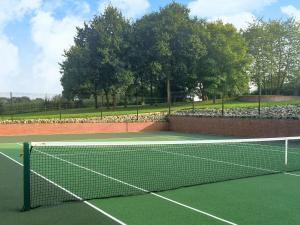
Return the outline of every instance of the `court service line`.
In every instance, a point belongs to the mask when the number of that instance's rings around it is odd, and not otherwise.
[[[197,156],[186,154],[172,152],[168,151],[160,150],[153,150],[158,152],[170,154],[177,155],[185,157],[199,159],[214,162],[221,163],[229,165],[242,167],[247,168],[259,170],[275,173],[280,173],[280,171],[279,171],[268,169],[257,167],[249,166],[235,163],[219,160],[213,159]]]
[[[285,173],[284,174],[292,176],[300,177],[300,174],[296,174],[287,172]]]
[[[56,183],[52,181],[40,174],[32,170],[30,171],[32,172],[43,179],[57,187],[62,190],[66,192],[77,199],[81,201],[85,204],[89,206],[95,210],[99,212],[113,220],[121,225],[127,225],[127,224],[116,218],[110,214],[101,209],[93,204],[87,201],[83,201],[83,199],[77,195],[66,189]],[[9,159],[15,163],[23,167],[23,164],[19,162],[7,155],[1,152],[0,153],[0,154]]]
[[[50,154],[38,150],[34,150],[49,157],[51,157],[64,162],[71,165],[79,168],[93,173],[107,178],[133,188],[152,195],[170,202],[197,212],[212,218],[223,222],[232,225],[237,225],[237,224],[214,215],[198,209],[192,207],[187,205],[171,199],[158,194],[147,190],[142,188],[126,182],[110,176],[97,171],[91,169],[80,165],[69,161]]]
[[[100,151],[96,152],[82,153],[74,153],[58,154],[53,154],[53,156],[78,156],[95,155],[103,155],[107,153],[119,153],[136,152],[140,152],[143,150],[124,150],[120,151]]]
[[[297,174],[286,172],[273,170],[257,167],[250,166],[234,163],[229,162],[225,161],[211,159],[197,156],[195,156],[187,154],[177,153],[166,151],[158,150],[154,150],[162,153],[166,153],[175,155],[179,155],[181,156],[193,158],[205,160],[215,162],[226,164],[230,165],[243,167],[248,168],[259,170],[270,172],[277,173],[282,173],[286,175],[295,176],[300,177],[300,173],[299,175]]]
[[[277,152],[284,153],[285,151],[284,146],[283,148],[276,146],[259,144],[250,144],[254,146],[260,146],[265,148],[260,148],[260,150],[268,151]],[[244,146],[236,144],[232,144],[228,143],[229,146],[234,146],[242,148]],[[293,154],[300,155],[300,152],[288,151],[289,154]],[[283,150],[279,150],[269,149],[271,147],[280,148]],[[295,148],[291,148],[291,147],[288,149],[297,149]]]

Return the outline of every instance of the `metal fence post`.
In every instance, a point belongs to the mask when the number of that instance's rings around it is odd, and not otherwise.
[[[171,96],[168,100],[168,116],[170,116],[171,112]]]
[[[260,117],[261,113],[261,88],[259,93],[258,100],[258,114]]]
[[[11,120],[13,120],[13,95],[11,91],[10,93],[10,108]]]
[[[224,94],[222,94],[222,118],[224,115]]]
[[[192,106],[194,112],[195,110],[195,105],[194,98],[192,98]]]
[[[59,117],[60,121],[62,118],[61,105],[61,98],[59,98]]]
[[[104,98],[103,100],[104,97],[102,93],[101,98],[101,102],[100,111],[101,121],[103,118],[103,104]]]
[[[138,97],[136,94],[136,119],[138,122],[139,118],[139,108],[138,101]]]
[[[44,100],[44,107],[46,113],[47,110],[47,95],[46,93]]]

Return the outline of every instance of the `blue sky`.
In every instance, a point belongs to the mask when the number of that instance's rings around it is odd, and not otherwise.
[[[170,0],[52,0],[0,0],[0,95],[4,92],[41,93],[60,93],[62,89],[60,82],[59,64],[63,59],[62,55],[64,49],[68,49],[72,45],[76,26],[82,26],[84,21],[89,21],[93,15],[100,13],[109,2],[120,9],[126,17],[136,19],[171,2]],[[191,16],[198,16],[212,21],[217,19],[221,19],[226,22],[234,24],[238,28],[246,28],[248,23],[252,21],[254,17],[262,17],[265,19],[294,17],[300,21],[300,0],[179,0],[177,1],[184,4],[191,10]]]

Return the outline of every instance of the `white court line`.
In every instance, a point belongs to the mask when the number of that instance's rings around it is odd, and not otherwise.
[[[223,222],[229,224],[233,225],[237,225],[237,224],[227,220],[221,218],[206,212],[192,207],[176,201],[158,194],[147,190],[137,186],[130,184],[126,182],[110,176],[93,170],[83,166],[76,164],[64,159],[54,156],[44,152],[38,151],[40,150],[34,150],[49,157],[51,157],[64,162],[71,165],[79,168],[93,173],[104,177],[123,184],[141,191],[152,195],[157,197],[168,201],[181,206],[197,212],[207,216]]]
[[[0,154],[9,159],[15,163],[23,167],[23,164],[22,164],[9,156],[1,152],[0,153]]]
[[[89,206],[99,212],[113,220],[121,225],[127,225],[127,224],[109,214],[93,204],[87,201],[83,201],[83,203]],[[30,171],[32,172],[43,179],[44,179],[48,182],[61,189],[74,197],[79,200],[82,201],[82,198],[78,196],[70,191],[66,189],[52,181],[38,173],[32,170]],[[0,153],[0,154],[14,162],[19,165],[23,167],[23,164],[22,164],[9,156],[1,152]]]
[[[294,176],[299,177],[300,177],[300,174],[296,174],[287,172],[283,174]]]
[[[144,150],[124,150],[120,151],[99,151],[95,152],[81,153],[74,153],[58,154],[51,154],[54,156],[77,156],[94,155],[103,155],[107,153],[117,153],[134,152],[141,152]]]
[[[163,153],[167,153],[177,155],[183,156],[185,157],[196,158],[209,161],[217,162],[231,165],[238,166],[242,167],[255,169],[260,170],[271,172],[278,173],[282,173],[286,175],[288,175],[300,177],[300,175],[292,173],[285,172],[273,170],[263,168],[255,167],[239,164],[223,161],[217,160],[206,158],[190,155],[187,154],[177,153],[166,151],[159,150],[155,150],[153,151],[158,151]]]
[[[185,157],[200,159],[204,160],[209,161],[220,163],[236,166],[248,168],[259,170],[270,172],[278,173],[282,171],[279,171],[273,170],[257,167],[249,166],[235,163],[224,161],[218,160],[202,157],[186,154],[170,152],[170,151],[157,150],[153,150],[163,153],[166,153],[170,154],[177,155]]]
[[[285,151],[284,147],[282,147],[282,150],[279,150],[269,149],[270,147],[281,148],[277,146],[266,145],[258,144],[251,144],[251,146],[262,146],[267,148],[260,148],[259,150],[270,151],[284,153]],[[243,145],[232,144],[228,143],[228,145],[232,146],[243,147]],[[295,154],[300,155],[300,152],[298,152],[288,151],[289,154]],[[288,147],[290,148],[288,149],[298,149],[296,148]]]

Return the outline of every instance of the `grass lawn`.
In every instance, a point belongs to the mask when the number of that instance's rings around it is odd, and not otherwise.
[[[38,119],[51,119],[55,118],[57,119],[61,117],[62,119],[69,118],[78,118],[101,117],[101,109],[89,108],[76,108],[78,109],[56,110],[52,110],[40,112],[30,113],[26,113],[11,115],[0,115],[0,120],[9,120],[13,118],[15,120]],[[102,112],[102,116],[126,115],[133,114],[137,113],[137,106],[128,106],[127,108],[121,107],[117,107],[114,109],[108,109],[104,108]],[[154,106],[147,105],[139,106],[138,109],[139,113],[164,112],[168,112],[168,104],[159,104]],[[258,107],[258,103],[254,102],[243,102],[235,100],[227,100],[225,103],[225,109],[232,108]],[[219,109],[222,107],[221,100],[217,100],[215,105],[212,101],[196,102],[193,106],[197,109],[214,108]],[[300,104],[300,100],[288,100],[290,101],[270,102],[262,102],[261,106],[287,105],[290,104]],[[183,109],[192,109],[193,107],[192,102],[188,103],[176,103],[171,106],[171,111],[175,111]]]

